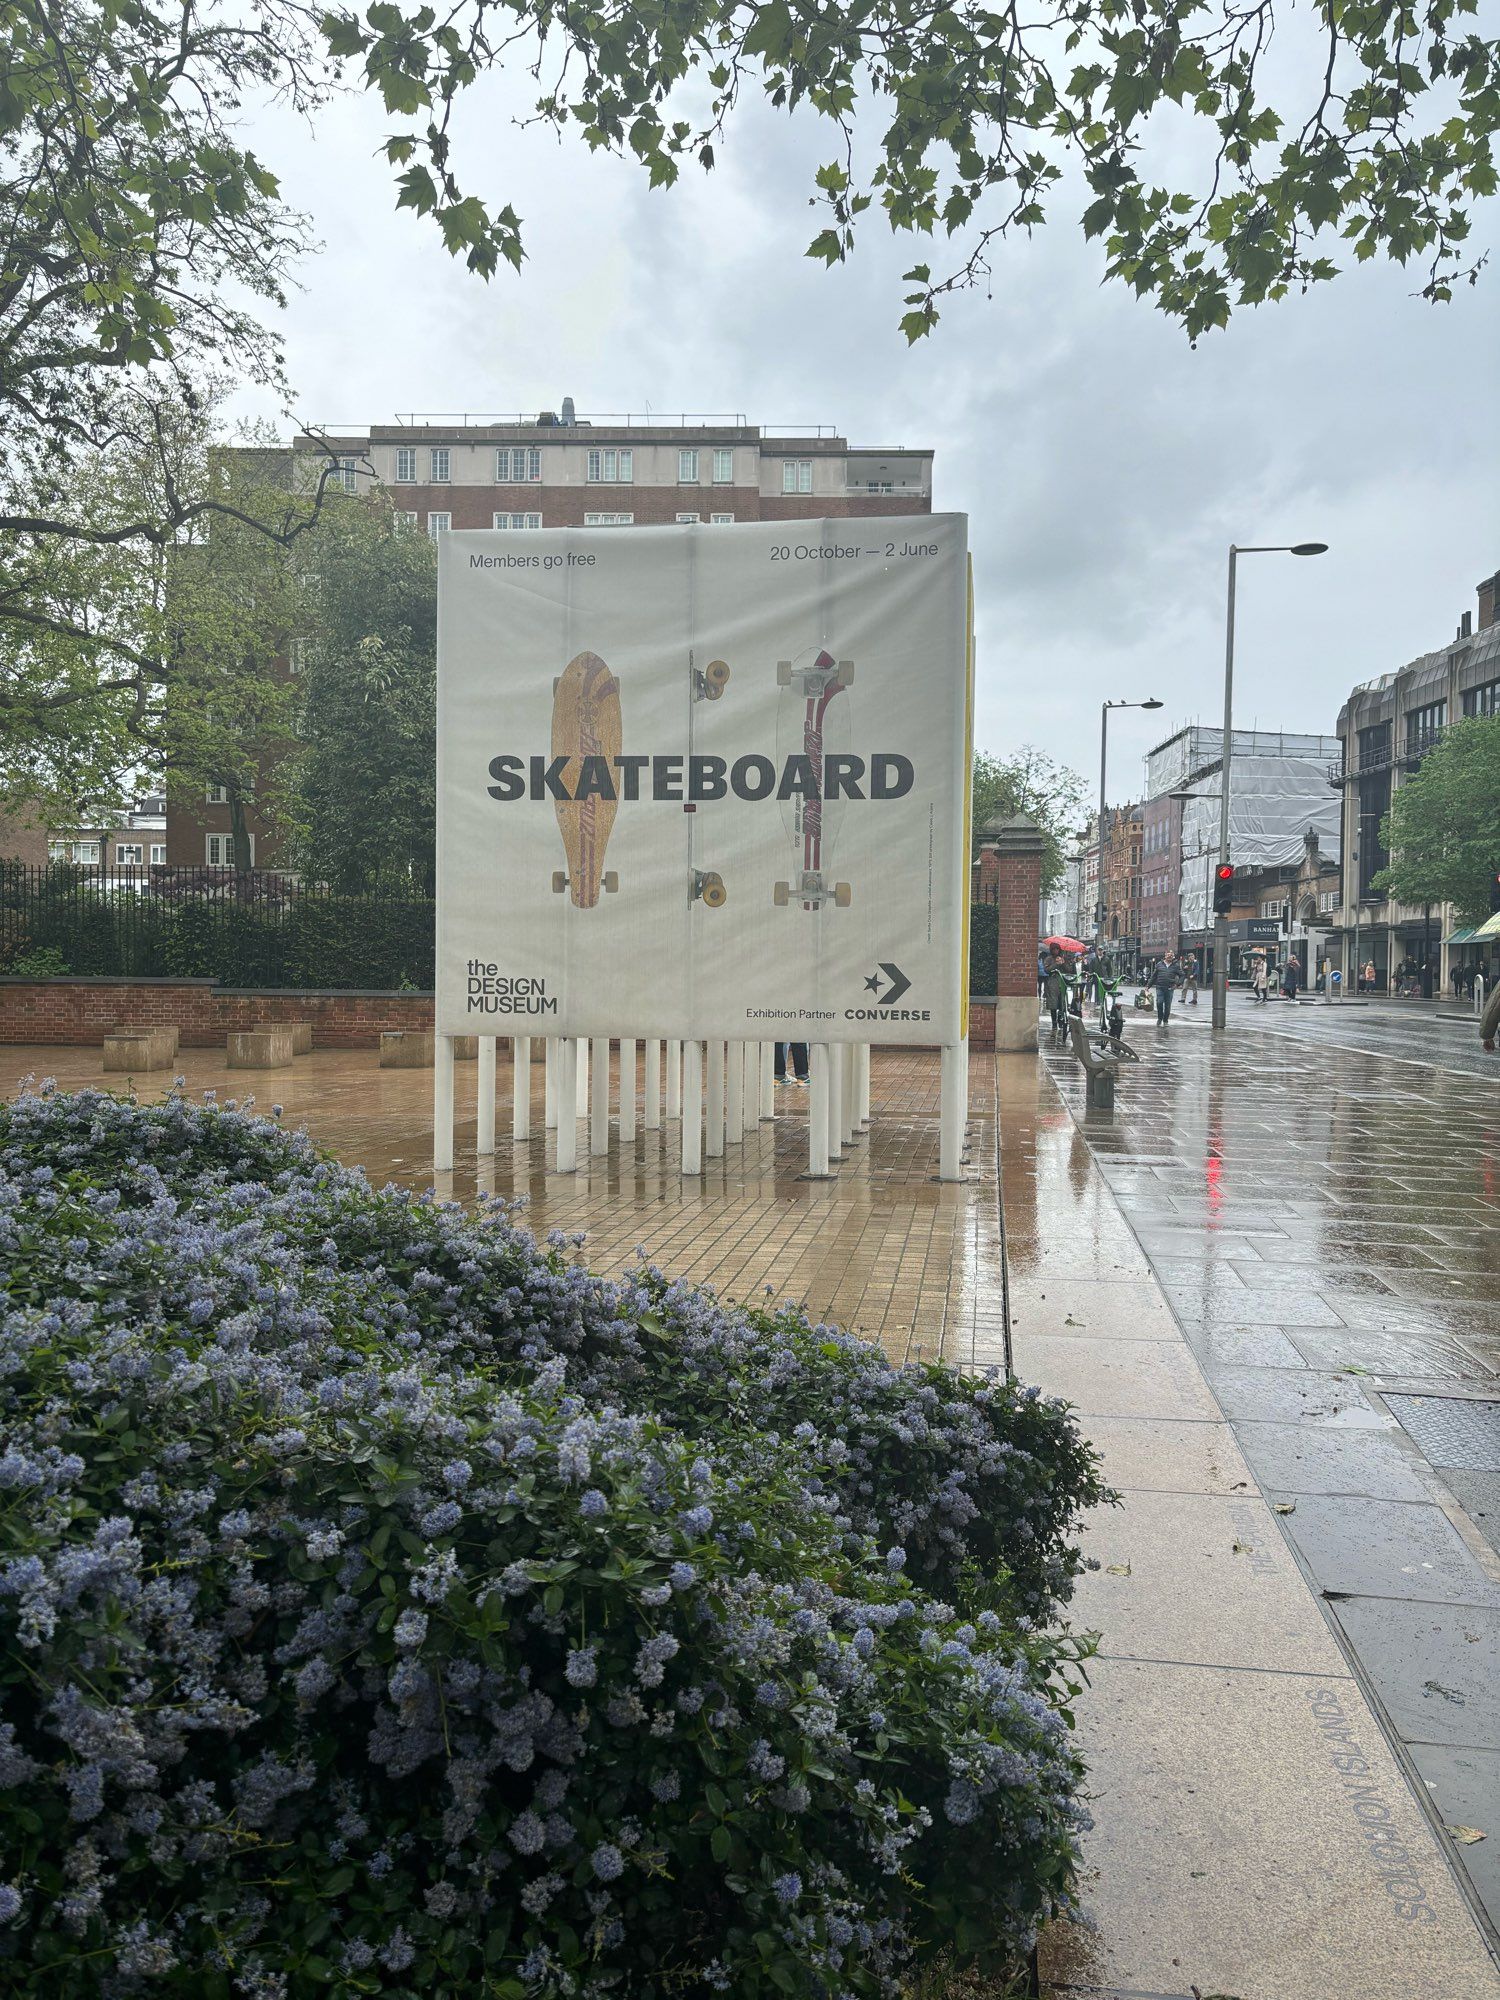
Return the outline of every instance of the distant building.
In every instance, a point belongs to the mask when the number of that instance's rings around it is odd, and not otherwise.
[[[1338,741],[1325,735],[1275,730],[1234,730],[1232,745],[1229,852],[1236,870],[1235,903],[1230,916],[1230,979],[1246,975],[1250,950],[1260,945],[1279,961],[1295,950],[1305,967],[1322,952],[1321,938],[1333,917],[1292,894],[1312,835],[1319,862],[1320,894],[1325,900],[1338,874],[1339,820],[1326,790],[1326,769]],[[1197,724],[1175,732],[1146,756],[1147,799],[1142,808],[1141,919],[1143,950],[1173,949],[1196,954],[1204,979],[1212,970],[1214,925],[1212,882],[1218,855],[1223,729]]]
[[[925,514],[932,512],[932,448],[853,445],[831,425],[761,427],[742,415],[577,415],[569,397],[556,412],[493,415],[413,413],[357,431],[299,434],[290,447],[298,485],[311,487],[333,457],[336,482],[350,494],[383,490],[407,525],[434,538],[451,530],[482,529],[521,533],[545,528],[681,524],[725,526],[738,522]],[[173,865],[276,868],[281,860],[273,828],[247,813],[250,856],[234,854],[228,802],[221,787],[208,787],[203,805],[169,813],[168,846]]]
[[[1446,985],[1453,957],[1476,956],[1466,931],[1456,928],[1450,904],[1421,908],[1398,904],[1374,887],[1374,879],[1390,860],[1380,832],[1394,796],[1455,719],[1500,714],[1500,624],[1497,620],[1500,571],[1477,585],[1477,620],[1465,611],[1451,642],[1371,681],[1356,686],[1338,714],[1339,754],[1328,774],[1341,799],[1345,849],[1350,858],[1338,911],[1335,940],[1347,979],[1354,965],[1374,964],[1377,990],[1390,990],[1403,963],[1427,969],[1423,990]]]
[[[165,800],[156,795],[138,800],[119,820],[82,822],[55,821],[50,825],[21,808],[0,811],[0,860],[13,860],[36,866],[57,862],[118,873],[164,865],[167,857]]]

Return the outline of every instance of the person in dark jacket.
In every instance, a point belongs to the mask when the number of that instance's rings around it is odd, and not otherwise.
[[[1293,956],[1288,959],[1283,975],[1282,984],[1285,997],[1295,1003],[1302,983],[1302,969],[1299,961]]]
[[[1169,1024],[1172,1001],[1179,979],[1179,973],[1174,956],[1169,950],[1158,960],[1152,975],[1152,984],[1155,991],[1157,1024],[1164,1026]]]
[[[1047,963],[1043,997],[1050,1016],[1054,1037],[1061,1041],[1066,1034],[1067,984],[1062,956],[1055,948]]]

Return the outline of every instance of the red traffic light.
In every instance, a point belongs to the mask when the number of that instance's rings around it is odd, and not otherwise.
[[[1232,864],[1223,861],[1216,868],[1213,906],[1215,915],[1226,915],[1233,905],[1233,892],[1235,869]]]
[[[1233,865],[1228,863],[1221,863],[1216,870],[1216,879],[1222,882],[1232,881],[1235,871]]]

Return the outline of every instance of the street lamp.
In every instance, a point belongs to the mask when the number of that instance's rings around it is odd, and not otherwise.
[[[1301,557],[1322,555],[1329,545],[1321,542],[1303,542],[1293,545],[1252,545],[1244,547],[1229,546],[1220,813],[1219,861],[1221,867],[1229,862],[1230,775],[1232,748],[1232,700],[1237,558],[1245,553],[1287,553]],[[1215,952],[1211,1027],[1223,1031],[1227,1022],[1227,977],[1229,918],[1227,913],[1215,914]]]
[[[1096,901],[1095,922],[1096,956],[1102,956],[1105,912],[1105,828],[1106,800],[1107,734],[1108,717],[1111,710],[1130,708],[1157,710],[1164,705],[1159,699],[1151,698],[1141,701],[1105,700],[1101,707],[1101,750],[1098,834],[1099,846],[1099,866]]]

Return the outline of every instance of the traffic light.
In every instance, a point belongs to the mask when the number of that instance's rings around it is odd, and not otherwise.
[[[1233,904],[1235,870],[1232,864],[1225,862],[1217,866],[1215,874],[1213,907],[1215,915],[1229,914]]]

